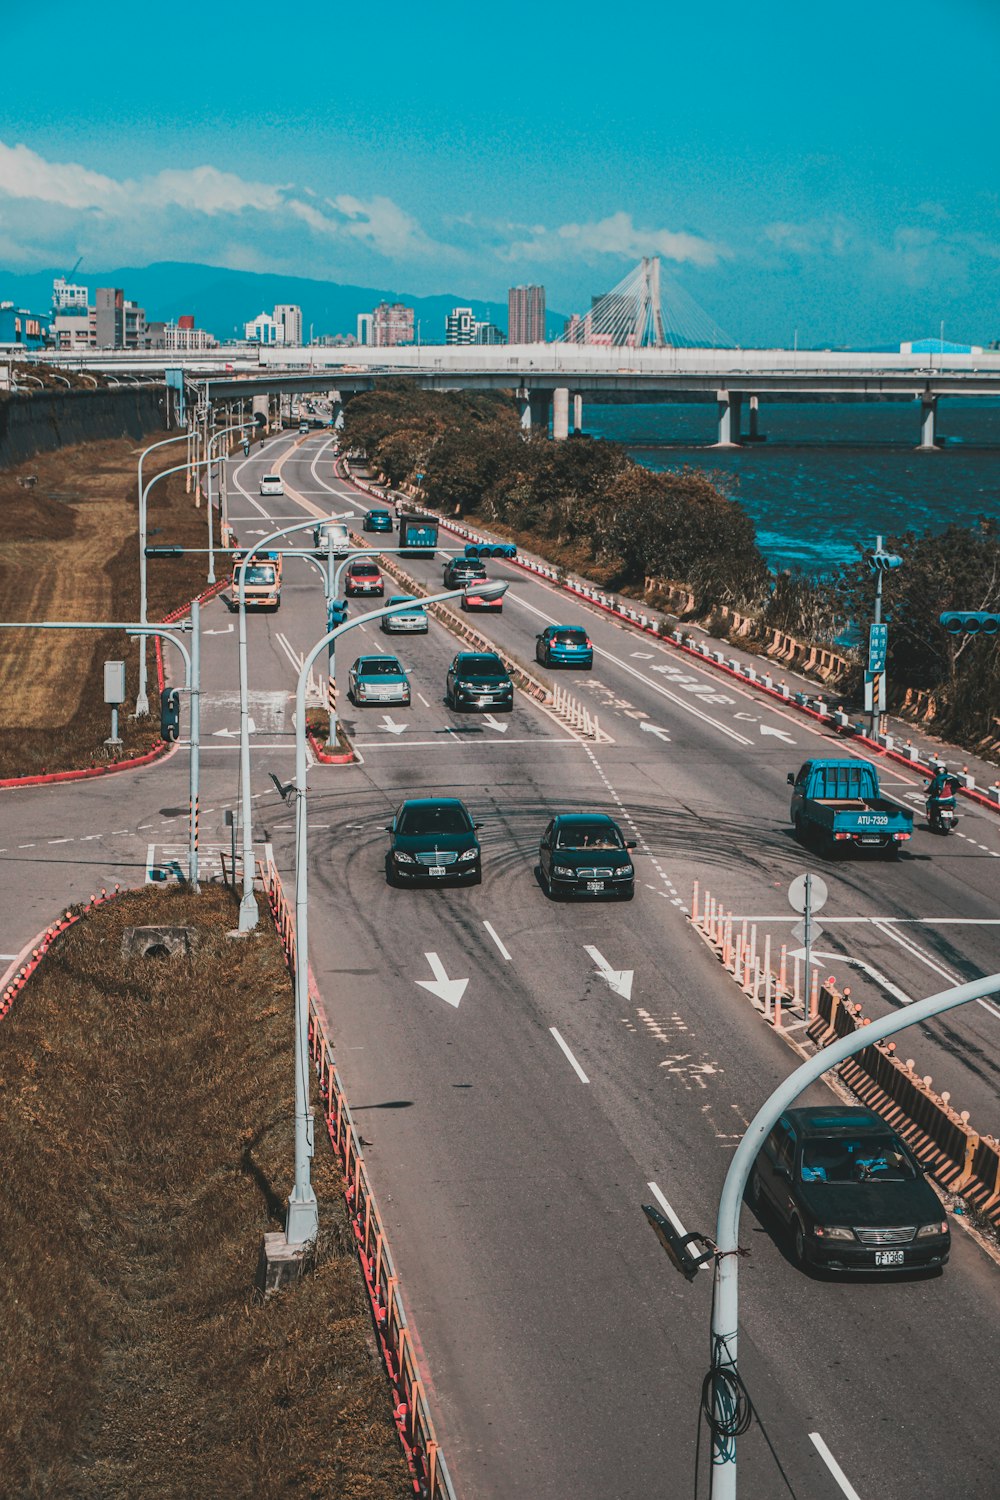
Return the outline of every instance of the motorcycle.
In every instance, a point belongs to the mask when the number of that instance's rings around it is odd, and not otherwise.
[[[957,823],[956,795],[952,792],[944,795],[929,796],[926,803],[927,818],[930,831],[944,835],[950,834]]]

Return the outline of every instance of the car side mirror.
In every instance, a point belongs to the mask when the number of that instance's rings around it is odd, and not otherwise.
[[[479,821],[473,821],[473,829],[475,830],[479,829],[481,825]]]
[[[393,832],[393,825],[383,825],[383,831]]]
[[[630,850],[637,848],[637,840],[625,840],[625,847]]]
[[[795,775],[792,771],[787,774],[787,784],[794,786],[795,782]]]
[[[551,848],[551,841],[548,839],[543,837],[541,841],[541,848],[547,849]]]
[[[787,1181],[791,1181],[791,1172],[787,1165],[780,1164],[776,1164],[774,1169],[775,1175]]]

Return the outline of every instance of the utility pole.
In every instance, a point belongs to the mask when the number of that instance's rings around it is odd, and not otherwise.
[[[887,626],[882,623],[882,585],[884,572],[898,568],[902,562],[900,556],[883,552],[883,537],[878,535],[875,550],[870,560],[870,566],[876,578],[874,621],[869,632],[868,667],[865,675],[866,685],[866,706],[870,714],[870,735],[874,740],[881,731],[886,701]]]

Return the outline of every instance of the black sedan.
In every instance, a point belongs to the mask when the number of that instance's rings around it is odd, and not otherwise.
[[[553,899],[566,895],[618,897],[630,901],[634,895],[635,873],[630,851],[636,847],[636,840],[626,840],[614,820],[605,813],[562,814],[551,820],[541,839],[539,857],[540,878],[547,894]]]
[[[862,1107],[788,1109],[771,1131],[755,1163],[748,1191],[755,1209],[771,1208],[789,1231],[795,1262],[802,1268],[813,1267],[845,1272],[887,1273],[918,1270],[937,1271],[948,1262],[951,1235],[942,1206],[907,1146],[881,1118]]]
[[[484,710],[496,709],[502,712],[511,712],[513,708],[513,683],[505,666],[497,654],[492,652],[460,652],[454,658],[447,672],[445,696],[448,707],[456,710],[477,708]]]
[[[390,847],[386,857],[386,875],[389,884],[394,886],[422,881],[433,882],[457,880],[467,884],[479,884],[481,880],[481,849],[476,833],[477,826],[459,798],[435,798],[409,799],[401,804],[386,831],[390,833]]]

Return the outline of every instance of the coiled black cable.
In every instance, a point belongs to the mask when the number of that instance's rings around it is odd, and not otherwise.
[[[714,1439],[733,1440],[746,1434],[752,1425],[755,1413],[748,1390],[735,1367],[714,1363],[702,1382],[701,1407],[707,1425]]]

